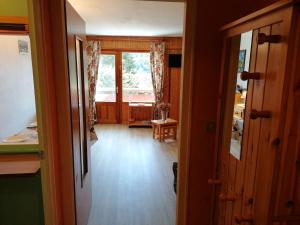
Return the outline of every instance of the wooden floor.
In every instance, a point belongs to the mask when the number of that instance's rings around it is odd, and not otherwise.
[[[152,139],[152,130],[148,128],[129,128],[123,125],[97,125],[96,129],[99,139],[99,141],[93,145],[91,152],[92,162],[92,172],[93,204],[89,221],[89,225],[175,225],[176,213],[176,196],[173,190],[173,183],[172,162],[177,160],[177,143],[160,143],[156,140]]]

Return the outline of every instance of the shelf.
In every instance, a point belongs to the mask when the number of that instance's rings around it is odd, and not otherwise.
[[[35,174],[39,171],[40,167],[40,160],[38,155],[36,154],[10,154],[8,155],[0,155],[0,175],[7,175],[28,174]]]

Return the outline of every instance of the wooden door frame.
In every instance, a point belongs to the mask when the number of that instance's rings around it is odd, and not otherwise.
[[[44,157],[41,161],[41,166],[43,197],[45,220],[45,225],[58,225],[65,224],[76,225],[75,212],[76,214],[73,168],[73,162],[70,99],[68,68],[67,41],[65,10],[65,0],[31,0],[26,2],[28,2],[29,14],[29,28],[32,44],[33,64],[34,72],[38,74],[39,79],[41,108],[41,116],[43,123],[43,139]]]
[[[116,122],[117,124],[121,123],[122,105],[121,106],[122,100],[122,88],[120,88],[122,84],[122,81],[120,77],[120,69],[118,65],[119,65],[120,57],[119,52],[114,50],[102,50],[100,54],[113,55],[115,56],[115,78],[116,84],[115,82],[116,88],[116,103],[115,101],[116,107]],[[113,102],[96,102],[97,105],[97,103],[101,104],[101,103],[105,104],[110,103],[115,103]]]
[[[72,145],[71,120],[70,104],[69,99],[67,50],[65,22],[65,0],[33,0],[32,6],[31,19],[35,24],[37,30],[36,35],[36,43],[39,48],[39,54],[44,57],[38,59],[38,67],[44,72],[41,81],[45,88],[41,94],[41,100],[47,102],[48,107],[43,108],[45,116],[44,119],[49,126],[45,135],[45,167],[41,169],[44,174],[45,180],[43,180],[45,217],[46,221],[46,225],[59,225],[63,224],[72,225],[76,224],[75,214],[76,210],[75,208]],[[192,94],[193,92],[193,81],[195,65],[195,51],[194,47],[197,34],[197,0],[186,0],[185,7],[186,13],[185,28],[185,32],[183,44],[183,53],[184,51],[181,84],[180,117],[179,142],[180,140],[179,163],[178,188],[177,199],[177,225],[187,225],[187,216],[189,167],[191,127],[192,115],[191,111],[193,102]]]
[[[230,110],[230,104],[227,104],[229,99],[232,100],[228,93],[230,89],[228,85],[234,77],[228,76],[232,70],[232,65],[230,62],[231,58],[236,58],[239,51],[236,47],[237,40],[233,40],[239,38],[242,33],[268,26],[268,25],[277,23],[280,21],[283,23],[284,27],[282,35],[288,39],[291,28],[291,22],[293,14],[293,8],[290,7],[294,1],[282,1],[269,6],[247,16],[226,25],[221,28],[220,31],[223,38],[223,44],[221,68],[221,76],[219,88],[220,103],[218,112],[222,112],[223,115],[219,114],[218,119],[217,134],[219,134],[217,143],[218,143],[214,162],[221,163],[222,154],[224,154],[224,145],[226,137],[225,138],[226,125],[232,121],[232,117],[226,117],[226,113]],[[214,168],[213,178],[218,179],[225,180],[227,179],[221,178],[217,175],[218,169],[215,163]],[[218,199],[216,192],[214,198],[213,207],[216,208]],[[234,57],[227,57],[230,55],[232,48],[235,48]],[[282,51],[288,52],[288,46],[283,46]],[[275,171],[274,178],[276,181],[277,173]],[[228,151],[229,157],[233,157],[230,152]],[[272,200],[275,195],[273,188]],[[246,154],[243,149],[242,150],[242,155]],[[213,218],[217,215],[211,214],[212,218]],[[274,170],[278,172],[278,167]],[[235,41],[234,45],[231,41]],[[242,158],[238,161],[242,162]],[[231,111],[232,109],[232,103],[231,105]]]
[[[76,225],[75,212],[74,185],[73,166],[71,120],[69,85],[66,36],[65,0],[32,0],[31,19],[35,26],[37,31],[35,34],[36,38],[35,42],[38,47],[38,56],[44,56],[37,59],[37,65],[43,75],[40,82],[42,83],[44,88],[41,93],[41,100],[48,104],[42,106],[43,114],[43,118],[46,122],[45,145],[45,158],[44,160],[45,166],[41,168],[44,175],[43,185],[44,195],[44,209],[46,217],[46,225],[59,225],[63,224],[72,225]],[[186,16],[185,25],[185,32],[183,44],[183,53],[184,51],[181,83],[180,118],[180,127],[179,131],[180,139],[178,188],[177,197],[177,225],[187,225],[188,211],[188,200],[189,194],[188,190],[190,147],[193,97],[193,80],[195,68],[195,45],[197,34],[197,12],[198,0],[186,0],[185,5]],[[202,215],[206,217],[210,217],[210,215]]]
[[[198,0],[185,0],[185,15],[184,32],[182,45],[182,53],[183,51],[181,74],[180,98],[179,137],[178,168],[177,198],[176,212],[176,225],[188,225],[188,200],[189,194],[188,189],[189,171],[191,127],[193,98],[192,99],[193,91],[193,83],[195,67],[195,47],[194,49],[197,33],[197,12]]]

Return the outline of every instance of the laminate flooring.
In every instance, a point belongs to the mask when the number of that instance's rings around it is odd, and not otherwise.
[[[173,178],[172,165],[173,161],[177,161],[177,142],[167,143],[162,143],[152,139],[152,129],[146,128],[129,128],[124,125],[96,125],[96,132],[100,140],[93,145],[91,150],[92,178],[92,189],[93,199],[91,212],[89,220],[89,225],[175,225],[176,215],[176,196],[173,190]]]

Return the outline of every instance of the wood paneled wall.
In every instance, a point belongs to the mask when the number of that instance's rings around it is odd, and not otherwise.
[[[101,41],[101,49],[103,52],[108,51],[118,52],[127,51],[150,51],[150,43],[153,42],[164,41],[166,44],[165,74],[164,91],[164,101],[171,103],[170,117],[174,119],[179,120],[179,108],[180,92],[181,68],[168,68],[168,54],[182,54],[182,37],[129,37],[105,36],[88,36],[86,40],[97,40]],[[120,122],[126,124],[128,121],[128,103],[124,102],[121,104],[120,117]],[[101,109],[105,111],[104,112],[97,110],[98,117],[104,114],[106,110],[102,103],[97,103],[97,109]]]
[[[180,37],[164,37],[160,38],[152,37],[128,37],[108,36],[87,36],[87,40],[97,40],[101,41],[101,49],[103,50],[110,51],[116,51],[120,50],[124,51],[128,50],[133,51],[150,51],[150,43],[153,42],[164,41],[166,44],[166,49],[167,53],[170,52],[181,52],[182,48],[182,38]]]
[[[259,80],[249,80],[245,114],[245,120],[243,134],[241,159],[239,161],[229,153],[232,125],[221,134],[222,140],[218,165],[217,178],[222,182],[217,186],[216,203],[217,207],[215,217],[219,216],[215,224],[226,225],[232,225],[238,223],[247,223],[247,221],[238,222],[242,219],[251,218],[254,224],[265,225],[278,222],[278,225],[300,224],[300,191],[299,186],[300,182],[299,158],[300,128],[299,87],[300,78],[299,59],[300,17],[295,23],[289,18],[298,18],[292,14],[293,10],[292,5],[286,5],[260,17],[260,24],[256,21],[250,26],[253,32],[250,72],[257,72],[261,75]],[[230,49],[230,55],[224,55],[224,63],[229,58],[228,67],[224,68],[225,72],[224,83],[228,87],[222,90],[234,90],[228,81],[237,75],[237,60],[239,52],[239,37],[233,36],[244,30],[237,26],[225,32],[232,38],[225,41],[225,52]],[[232,122],[232,110],[233,102],[227,99],[234,99],[226,91],[219,94],[225,97],[223,115],[223,127]],[[294,40],[294,32],[298,32],[296,41],[282,41],[278,43],[258,43],[259,34],[274,35],[279,35],[289,40]],[[250,116],[252,110],[271,112],[271,117],[254,119]],[[226,114],[228,107],[231,107],[231,112]],[[297,27],[292,26],[298,23]],[[299,51],[296,55],[294,51]]]
[[[223,25],[264,7],[278,1],[276,0],[247,0],[241,1],[237,0],[219,1],[210,1],[188,0],[186,5],[185,40],[185,51],[183,84],[184,90],[182,97],[182,111],[181,115],[182,127],[179,173],[180,177],[178,195],[178,224],[185,224],[194,225],[198,224],[209,225],[212,217],[212,197],[215,189],[207,184],[207,180],[213,176],[215,169],[216,149],[219,133],[218,128],[214,131],[207,129],[212,123],[217,120],[218,114],[217,108],[220,103],[218,93],[219,86],[215,84],[221,83],[220,70],[222,50],[222,41],[219,28]]]

